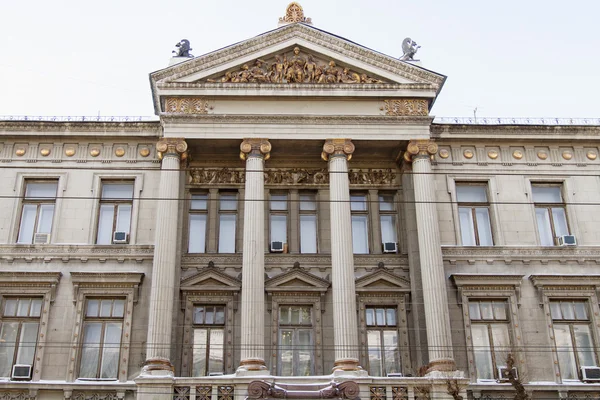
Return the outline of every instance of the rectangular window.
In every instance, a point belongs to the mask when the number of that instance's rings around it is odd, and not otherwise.
[[[192,194],[189,215],[189,226],[188,249],[188,253],[205,253],[206,251],[207,213],[208,207],[208,194]]]
[[[114,243],[128,243],[130,232],[134,183],[132,182],[102,182],[100,205],[99,211],[97,235],[96,243],[102,245],[106,245]]]
[[[229,192],[221,192],[219,202],[219,232],[218,253],[235,253],[236,249],[236,232],[237,210],[237,194]]]
[[[381,239],[384,253],[393,253],[397,252],[396,216],[396,211],[394,201],[394,196],[391,194],[379,194],[379,211],[380,217]]]
[[[41,313],[43,301],[42,298],[5,298],[2,310],[2,318],[0,330],[0,377],[11,377],[12,371],[12,367],[16,364],[28,365],[33,366],[38,334]]]
[[[193,324],[193,376],[206,376],[212,373],[224,373],[224,340],[225,318],[225,305],[199,305],[194,307]]]
[[[551,301],[550,306],[551,316],[553,323],[554,335],[561,374],[562,379],[569,380],[576,380],[581,378],[579,374],[581,367],[598,366],[594,349],[595,349],[591,330],[592,328],[588,310],[588,304],[584,301],[572,301],[562,300],[560,301]]]
[[[532,194],[535,205],[535,210],[537,223],[541,244],[543,246],[554,246],[557,242],[557,238],[564,235],[569,235],[569,232],[566,215],[566,208],[562,197],[560,185],[532,184]]]
[[[484,184],[471,184],[457,183],[456,188],[462,243],[463,246],[493,246],[492,230],[491,229],[489,205],[487,193],[487,186]]]
[[[300,253],[317,253],[317,210],[316,193],[301,193],[299,198],[300,200],[299,206],[300,220]]]
[[[25,194],[22,204],[22,210],[17,243],[24,244],[30,244],[34,243],[43,244],[49,243],[52,226],[58,185],[58,181],[55,180],[51,181],[26,181]]]
[[[400,373],[400,358],[398,346],[397,315],[395,307],[370,307],[365,310],[366,315],[369,375],[374,376],[386,376],[391,373]]]
[[[286,194],[270,194],[270,214],[269,218],[270,228],[270,235],[271,251],[276,252],[286,252],[288,240],[287,239],[288,217],[288,198]]]
[[[498,372],[498,367],[505,367],[508,355],[511,351],[507,305],[506,301],[478,301],[469,301],[469,313],[471,324],[471,334],[475,361],[478,379],[499,379]]]
[[[286,305],[279,306],[279,357],[278,374],[282,376],[308,376],[313,374],[314,355],[312,311],[312,306]]]
[[[123,322],[125,311],[125,299],[113,299],[104,298],[100,299],[87,299],[85,306],[85,314],[83,328],[82,348],[79,372],[79,378],[96,379],[117,379]]]
[[[351,209],[353,250],[353,254],[369,254],[368,235],[368,215],[367,196],[363,194],[350,194]]]

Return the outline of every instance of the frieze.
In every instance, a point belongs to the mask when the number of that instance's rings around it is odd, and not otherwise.
[[[0,245],[0,260],[12,263],[18,260],[23,260],[30,263],[34,260],[41,260],[46,263],[57,260],[64,262],[75,260],[83,262],[94,260],[109,261],[107,260],[122,262],[126,260],[140,262],[153,259],[154,250],[154,246],[126,246],[122,247],[110,246],[70,245],[60,246],[46,245],[42,246],[28,245]]]
[[[325,255],[320,255],[308,256],[300,254],[294,255],[265,254],[265,265],[286,265],[290,266],[299,261],[305,268],[314,265],[331,265],[331,257],[329,254]],[[224,256],[218,254],[196,255],[184,255],[182,259],[182,267],[187,267],[206,266],[211,260],[217,266],[228,265],[241,266],[242,260],[242,253],[234,255]],[[355,266],[370,266],[376,269],[378,264],[382,262],[388,267],[400,265],[404,266],[408,265],[408,257],[399,255],[396,257],[392,257],[380,255],[354,255],[354,262]]]
[[[5,391],[7,392],[0,392],[0,400],[34,400],[36,396],[32,396],[27,392]]]
[[[185,114],[204,114],[208,113],[209,106],[207,100],[201,97],[167,97],[165,100],[165,104],[164,108],[166,113]]]
[[[397,116],[427,116],[429,111],[428,106],[428,99],[398,99],[396,100],[384,100],[384,109],[386,115]]]
[[[433,120],[431,116],[401,116],[367,115],[356,116],[350,115],[262,115],[258,114],[241,116],[237,115],[209,114],[170,114],[162,113],[161,118],[164,122],[187,121],[203,124],[201,123],[212,124],[216,123],[223,124],[290,124],[303,126],[316,125],[330,125],[334,124],[347,125],[365,125],[370,126],[374,124],[389,125],[411,125],[415,124],[422,125]]]
[[[452,262],[457,259],[464,260],[496,260],[500,261],[525,260],[551,260],[560,261],[570,260],[579,262],[586,261],[600,263],[600,247],[582,248],[584,247],[570,248],[527,247],[529,248],[517,247],[512,248],[508,247],[478,248],[457,246],[453,247],[446,246],[442,248],[442,253],[445,260]]]
[[[116,392],[90,392],[74,391],[71,398],[73,400],[118,400],[124,398],[118,396]]]

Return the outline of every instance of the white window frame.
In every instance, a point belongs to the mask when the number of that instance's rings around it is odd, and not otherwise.
[[[371,212],[371,207],[369,195],[368,191],[359,191],[350,190],[350,205],[351,219],[356,216],[364,216],[366,223],[366,235],[365,242],[367,249],[367,253],[355,253],[353,247],[353,255],[363,255],[372,254],[373,252],[371,240],[372,234],[372,221],[370,220]],[[362,196],[365,200],[366,210],[352,210],[352,196]],[[351,228],[353,231],[353,224],[352,219],[351,222]],[[377,208],[379,207],[379,203],[377,203]],[[378,240],[381,238],[379,236]],[[376,223],[379,224],[379,221]]]
[[[297,225],[298,239],[298,254],[317,254],[320,252],[319,245],[319,217],[318,210],[319,206],[318,197],[318,192],[309,190],[299,190],[297,196],[298,201],[297,206],[292,203],[292,207],[297,207],[298,213]],[[302,239],[301,220],[302,216],[308,216],[314,216],[316,221],[315,229],[316,247],[316,252],[312,253],[308,252],[302,252]],[[305,196],[307,195],[313,196],[315,205],[315,210],[301,210],[301,196]],[[293,217],[289,219],[291,223],[294,223],[294,219]]]
[[[184,247],[183,251],[187,254],[205,254],[209,252],[209,243],[210,239],[209,235],[214,231],[210,229],[210,224],[211,216],[210,210],[211,201],[215,201],[208,190],[193,190],[188,193],[187,212],[187,218],[185,221]],[[189,246],[190,236],[190,230],[191,226],[190,219],[193,214],[206,215],[205,232],[204,252],[190,252]],[[207,195],[207,204],[206,209],[192,209],[193,195]]]
[[[240,228],[240,221],[244,221],[240,213],[244,212],[241,209],[244,203],[241,194],[238,190],[219,190],[218,194],[216,211],[217,209],[216,222],[217,227],[216,232],[216,252],[219,254],[237,254],[240,250],[240,246],[238,246],[238,231]],[[219,250],[221,223],[220,219],[221,215],[235,215],[235,222],[234,237],[231,238],[234,244],[234,252],[220,252]],[[236,210],[221,210],[221,200],[224,195],[233,195],[236,199]]]

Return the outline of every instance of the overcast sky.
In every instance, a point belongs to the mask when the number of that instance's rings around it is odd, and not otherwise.
[[[422,46],[417,55],[424,67],[448,76],[447,81],[432,111],[436,116],[472,116],[476,106],[478,116],[600,117],[600,0],[590,0],[300,0],[306,15],[312,18],[314,26],[394,57],[401,56],[401,41],[409,35]],[[2,20],[0,27],[0,115],[60,116],[105,115],[153,116],[153,109],[148,74],[167,66],[175,43],[184,38],[189,39],[196,56],[239,42],[275,28],[279,17],[284,15],[288,0],[223,1],[191,0],[52,0],[2,1]]]

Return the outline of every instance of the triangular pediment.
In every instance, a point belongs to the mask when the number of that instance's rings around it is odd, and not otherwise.
[[[299,267],[294,267],[289,271],[269,279],[265,283],[265,288],[267,292],[286,291],[307,291],[326,292],[330,285],[330,282],[312,274]]]
[[[410,291],[410,281],[407,279],[394,274],[387,270],[380,268],[373,272],[356,279],[356,291],[359,292],[382,291],[392,291],[397,292],[402,291],[406,292]]]
[[[213,267],[209,267],[181,280],[180,289],[184,291],[198,291],[200,290],[205,291],[209,290],[226,291],[239,291],[241,287],[241,281],[226,274]]]

